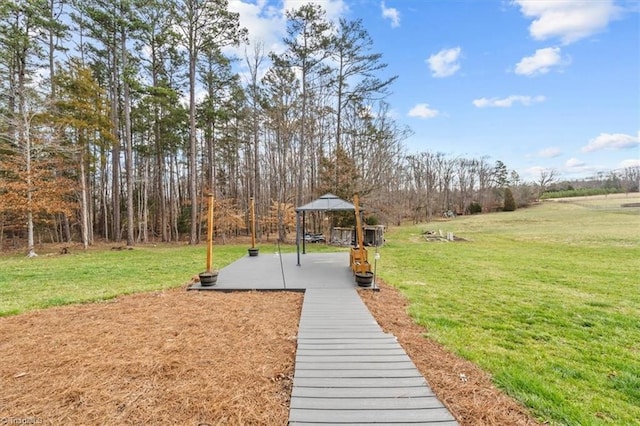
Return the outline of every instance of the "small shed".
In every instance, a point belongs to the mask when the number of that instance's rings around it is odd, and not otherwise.
[[[364,235],[364,245],[369,246],[381,247],[384,243],[384,225],[367,225],[363,227]]]
[[[355,241],[354,228],[350,227],[332,227],[331,232],[330,244],[338,246],[343,246],[345,247],[354,245]]]
[[[346,227],[335,227],[331,229],[331,235],[330,244],[338,246],[352,246],[356,245],[355,229],[352,227],[344,228]],[[365,225],[363,228],[363,241],[365,246],[370,246],[381,247],[384,243],[384,225]]]
[[[342,199],[335,195],[330,193],[328,193],[311,202],[296,208],[296,235],[297,257],[297,265],[300,266],[300,242],[302,239],[303,253],[307,252],[304,238],[301,235],[302,231],[305,227],[306,212],[313,211],[343,211],[347,210],[355,211],[355,206],[351,203]]]

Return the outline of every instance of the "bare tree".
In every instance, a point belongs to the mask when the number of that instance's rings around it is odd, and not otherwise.
[[[556,169],[544,169],[540,171],[539,179],[537,183],[539,187],[538,195],[538,199],[540,198],[551,184],[557,181],[558,173]]]
[[[259,72],[266,59],[264,51],[264,47],[262,43],[256,41],[251,57],[245,50],[245,60],[249,73],[249,80],[247,83],[247,92],[249,100],[250,110],[251,142],[253,150],[249,152],[252,154],[249,162],[253,173],[250,180],[248,190],[250,196],[254,197],[256,204],[256,213],[259,218],[261,210],[261,195],[259,190],[260,180],[260,168],[259,157],[260,146],[259,142],[260,130],[260,87]]]

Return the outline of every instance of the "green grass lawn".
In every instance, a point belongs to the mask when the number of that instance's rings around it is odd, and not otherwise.
[[[555,201],[510,213],[459,217],[451,221],[393,228],[387,235],[376,270],[385,281],[400,288],[411,300],[410,314],[428,329],[428,335],[491,373],[496,384],[530,408],[536,417],[552,424],[583,425],[611,424],[620,425],[639,424],[640,412],[640,213],[637,208],[619,208],[621,203],[640,202],[640,198],[609,198],[581,199],[569,204]],[[0,255],[0,316],[65,304],[102,300],[125,294],[180,286],[205,268],[205,246],[169,246],[159,245],[120,251],[73,249],[71,254],[42,256],[29,260],[22,255]],[[247,245],[215,245],[213,266],[218,269],[247,254]],[[421,233],[427,230],[453,232],[467,242],[426,242]],[[308,245],[309,252],[336,250],[322,245]],[[271,253],[277,248],[273,243],[260,245],[261,253]],[[295,246],[284,246],[282,252],[295,252]]]
[[[190,280],[192,276],[205,270],[206,258],[206,246],[165,246],[138,246],[131,250],[114,251],[110,250],[90,250],[85,252],[80,249],[72,249],[71,254],[45,256],[29,259],[22,255],[0,256],[0,316],[20,313],[28,310],[58,305],[107,299],[123,294],[162,289],[179,286]],[[247,253],[247,246],[224,245],[214,247],[214,268],[221,268]]]
[[[411,300],[410,312],[416,321],[428,329],[428,335],[491,373],[496,384],[530,408],[538,419],[555,424],[580,425],[614,424],[619,425],[640,424],[640,211],[636,208],[619,208],[620,204],[639,200],[637,198],[580,200],[579,204],[552,202],[514,212],[456,218],[450,221],[395,228],[388,233],[378,266],[379,275],[387,282],[399,288]],[[421,233],[426,230],[452,232],[467,242],[426,242]]]
[[[189,281],[194,276],[206,269],[206,244],[196,245],[141,245],[129,250],[91,249],[87,251],[71,248],[71,254],[63,255],[42,252],[40,256],[29,259],[22,254],[0,255],[0,316],[13,315],[30,310],[75,303],[105,300],[124,294],[178,287]],[[213,269],[220,269],[242,256],[247,256],[247,245],[218,245],[214,246]],[[272,242],[258,245],[261,254],[273,253],[279,249],[284,253],[296,252],[295,244],[278,247]],[[318,244],[307,244],[307,252],[334,251],[334,248]]]

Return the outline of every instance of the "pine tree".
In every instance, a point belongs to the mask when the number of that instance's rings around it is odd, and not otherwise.
[[[340,152],[344,153],[342,143],[343,125],[345,110],[349,104],[356,105],[372,99],[384,99],[389,93],[389,86],[397,79],[397,75],[386,79],[381,79],[377,74],[388,66],[381,61],[382,55],[378,53],[370,53],[374,42],[364,27],[361,20],[351,21],[341,18],[338,24],[337,31],[333,37],[330,49],[330,53],[336,64],[334,80],[336,103],[336,149],[334,182],[338,185],[339,176],[342,172],[339,165],[340,160],[338,156]],[[352,194],[347,197],[351,198]]]
[[[284,54],[284,61],[287,65],[300,71],[301,89],[301,112],[299,134],[298,165],[305,164],[306,147],[308,143],[310,124],[308,120],[311,91],[310,85],[312,73],[319,72],[323,69],[323,63],[329,55],[331,25],[326,18],[326,13],[321,6],[314,4],[302,5],[298,10],[287,11],[287,36],[284,40],[287,50]],[[301,205],[303,201],[303,188],[305,168],[299,166],[296,201],[297,205]]]
[[[65,69],[61,70],[56,77],[56,84],[58,88],[58,99],[56,103],[58,114],[55,118],[68,142],[73,148],[77,160],[73,163],[78,165],[78,179],[80,184],[81,226],[83,245],[85,249],[92,243],[91,220],[89,207],[91,196],[90,186],[88,180],[88,171],[92,168],[93,160],[90,153],[90,146],[109,146],[113,143],[108,102],[106,91],[100,87],[93,77],[91,69],[82,65],[78,60],[72,60]]]
[[[199,55],[205,51],[218,49],[230,45],[237,45],[246,40],[247,31],[239,26],[239,14],[228,11],[228,0],[176,0],[174,11],[177,25],[181,32],[181,41],[187,51],[188,61],[189,97],[189,183],[191,208],[191,221],[190,244],[196,244],[199,240],[197,207],[198,201],[197,150],[196,127],[196,90],[197,64]]]

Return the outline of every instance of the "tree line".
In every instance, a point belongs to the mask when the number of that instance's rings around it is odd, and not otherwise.
[[[406,153],[403,143],[412,131],[394,121],[386,100],[398,75],[387,75],[387,66],[360,20],[329,21],[321,5],[306,5],[287,11],[283,52],[268,52],[258,41],[240,57],[229,56],[229,47],[248,46],[249,33],[240,26],[238,14],[229,11],[228,0],[8,0],[0,3],[0,243],[13,237],[26,238],[29,254],[35,254],[35,242],[81,242],[86,248],[97,240],[119,242],[181,241],[198,244],[204,229],[204,197],[214,193],[216,234],[222,238],[247,231],[249,198],[255,198],[260,234],[286,240],[295,217],[294,208],[328,191],[349,200],[357,190],[379,222],[398,223],[405,219],[426,220],[442,214],[502,209],[506,192],[519,205],[525,205],[538,196],[540,188],[553,182],[525,183],[502,162],[489,163],[487,158],[452,158],[442,153]]]

